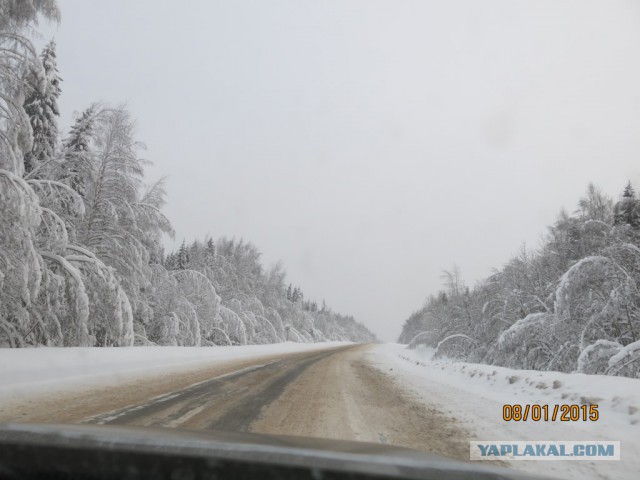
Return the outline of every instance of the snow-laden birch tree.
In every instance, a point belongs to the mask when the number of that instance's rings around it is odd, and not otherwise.
[[[401,341],[415,345],[442,346],[444,339],[468,339],[466,348],[450,349],[451,355],[470,360],[519,368],[613,374],[640,377],[640,232],[640,203],[629,184],[617,203],[590,184],[585,195],[579,202],[577,210],[572,214],[562,211],[541,246],[536,250],[523,249],[500,269],[465,295],[460,295],[459,288],[451,288],[451,276],[447,277],[450,286],[446,291],[429,299],[424,307],[414,313],[404,325]]]
[[[62,171],[63,179],[80,191],[85,207],[85,215],[74,224],[75,235],[79,244],[88,250],[109,267],[117,280],[118,289],[111,283],[103,285],[101,294],[95,296],[94,310],[114,311],[110,306],[117,306],[126,295],[130,307],[117,310],[113,320],[117,325],[137,323],[139,331],[153,319],[154,314],[149,304],[151,281],[150,258],[159,255],[161,234],[173,234],[170,223],[161,210],[166,196],[162,180],[147,187],[144,182],[144,168],[147,163],[139,154],[144,146],[134,138],[135,126],[130,114],[124,107],[108,108],[92,106],[80,117],[65,144],[67,150],[64,156],[65,167]],[[105,314],[103,321],[109,323],[109,317]],[[133,331],[126,337],[133,339]]]

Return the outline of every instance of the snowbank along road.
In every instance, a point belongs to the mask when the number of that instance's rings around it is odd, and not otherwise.
[[[468,433],[454,421],[437,410],[417,401],[411,394],[395,385],[389,375],[371,366],[363,354],[371,347],[364,345],[352,345],[308,352],[273,355],[185,372],[151,377],[108,388],[87,390],[24,400],[20,404],[0,406],[0,420],[57,423],[92,423],[259,432],[388,443],[468,460]]]

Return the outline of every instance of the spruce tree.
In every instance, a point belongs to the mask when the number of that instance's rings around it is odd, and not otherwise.
[[[173,252],[166,256],[164,260],[163,264],[166,270],[175,270],[176,268],[176,256]]]
[[[206,243],[204,255],[204,261],[206,266],[212,268],[215,264],[216,249],[213,241],[210,237]]]
[[[614,207],[614,225],[627,225],[635,229],[640,228],[640,201],[636,198],[634,189],[629,181],[623,192],[622,198]]]
[[[206,250],[209,255],[215,256],[216,252],[215,247],[215,245],[212,239],[210,238],[209,238],[206,245]]]
[[[90,162],[90,142],[94,127],[97,105],[90,105],[76,120],[64,142],[64,160],[62,167],[61,179],[84,198],[86,191],[85,178],[88,173]]]
[[[57,102],[61,92],[60,86],[61,78],[59,77],[56,63],[55,42],[51,41],[45,48],[40,56],[41,64],[32,68],[25,78],[26,88],[24,106],[25,111],[29,118],[33,135],[33,142],[31,150],[25,153],[24,159],[25,165],[25,170],[27,174],[54,157],[57,141],[58,131],[57,120],[59,113]]]
[[[182,270],[188,269],[189,261],[189,256],[185,241],[184,240],[178,252],[177,257],[176,265],[177,269]]]

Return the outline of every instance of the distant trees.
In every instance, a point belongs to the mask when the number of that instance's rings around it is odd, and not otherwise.
[[[572,215],[562,211],[539,248],[532,251],[524,248],[491,276],[470,290],[462,284],[455,269],[444,274],[446,290],[429,298],[423,307],[411,315],[404,324],[400,340],[413,346],[426,345],[435,348],[437,353],[475,361],[517,368],[601,373],[640,377],[640,216],[640,209],[632,187],[629,183],[616,203],[591,184]]]
[[[260,263],[260,253],[252,244],[222,237],[215,242],[210,238],[204,242],[194,241],[189,248],[184,240],[177,252],[170,252],[166,257],[164,265],[169,275],[175,276],[188,262],[188,269],[198,272],[209,281],[220,298],[220,306],[214,322],[203,336],[204,343],[221,344],[270,343],[288,340],[306,342],[333,340],[374,341],[374,337],[367,329],[352,318],[330,312],[328,308],[318,313],[317,302],[304,301],[302,290],[290,284],[285,288],[285,273],[279,264],[266,271]]]

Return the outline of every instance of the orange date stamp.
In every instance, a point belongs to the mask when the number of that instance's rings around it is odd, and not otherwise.
[[[572,422],[583,421],[597,421],[599,417],[598,404],[587,405],[579,404],[557,404],[553,405],[543,404],[505,404],[503,407],[503,420],[506,421],[555,421]]]

